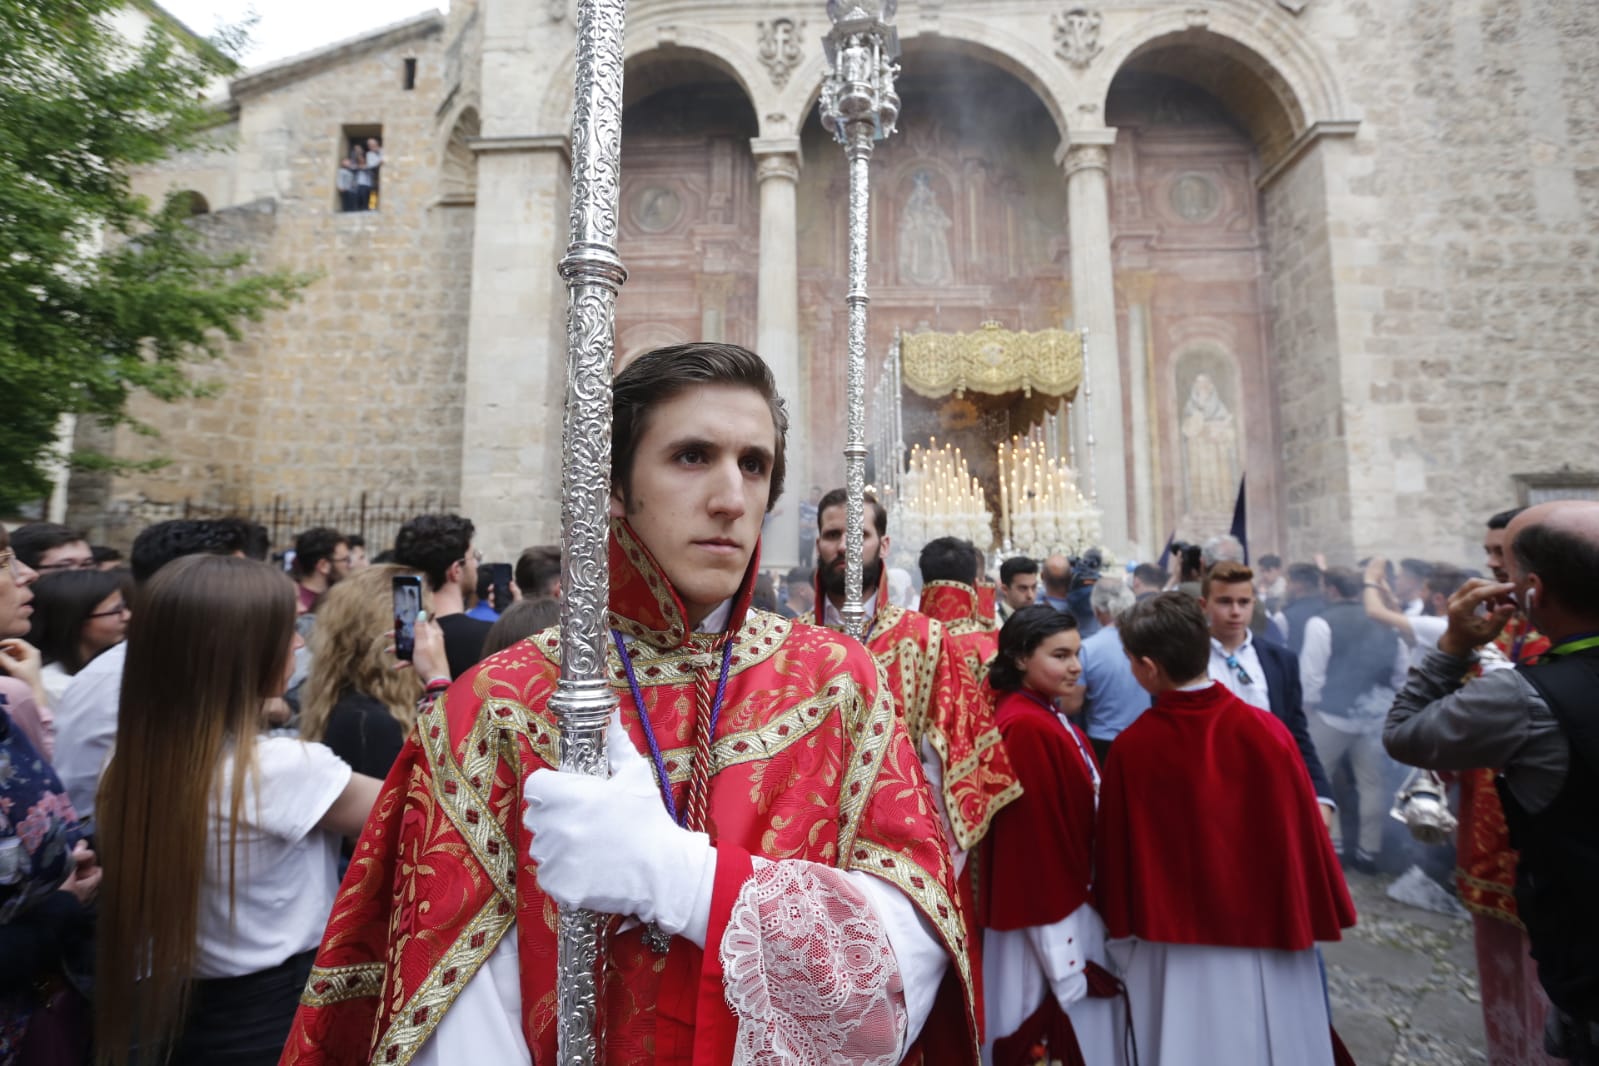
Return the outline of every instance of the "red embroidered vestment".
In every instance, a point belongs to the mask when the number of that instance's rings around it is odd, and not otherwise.
[[[723,871],[749,871],[752,858],[794,859],[878,876],[905,893],[936,933],[950,957],[943,988],[922,1042],[928,1061],[975,1062],[977,1030],[965,933],[943,835],[913,747],[867,654],[829,632],[747,609],[756,566],[753,559],[727,629],[735,642],[724,707],[712,746],[706,829],[718,849],[717,881],[706,951],[676,937],[664,957],[647,949],[640,928],[610,934],[602,997],[607,1062],[627,1066],[727,1062],[735,1023],[724,997],[718,944],[731,906]],[[555,1061],[557,908],[540,890],[522,826],[522,784],[532,771],[558,765],[558,734],[549,705],[559,674],[559,635],[553,628],[492,657],[464,675],[426,709],[385,783],[341,888],[282,1061],[295,1066],[408,1062],[503,936],[515,930],[519,958],[523,1033],[537,1063]],[[611,625],[630,637],[638,683],[681,807],[691,777],[697,688],[719,668],[722,634],[689,634],[677,595],[624,523],[616,523],[611,546]],[[642,749],[643,732],[615,652],[609,668],[627,730]]]

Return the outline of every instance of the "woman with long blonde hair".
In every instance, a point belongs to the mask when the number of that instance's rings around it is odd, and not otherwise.
[[[324,743],[360,773],[379,778],[386,776],[416,719],[417,703],[428,679],[416,669],[397,669],[391,649],[394,619],[392,577],[418,572],[394,565],[375,565],[358,572],[332,587],[320,604],[311,640],[312,666],[303,696],[300,732],[304,739]],[[423,609],[432,608],[424,580]]]
[[[97,947],[96,1044],[103,1063],[160,1062],[170,1048],[169,1064],[269,1065],[277,1061],[337,889],[338,837],[358,835],[377,793],[379,781],[355,774],[324,745],[262,735],[263,702],[283,692],[293,663],[295,589],[283,574],[264,564],[232,557],[190,556],[167,565],[140,590],[140,610],[130,625],[114,753],[101,782],[96,811],[104,877]]]

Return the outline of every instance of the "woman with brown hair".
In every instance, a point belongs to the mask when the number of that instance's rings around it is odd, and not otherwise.
[[[263,701],[282,694],[291,670],[296,606],[294,588],[282,573],[262,563],[232,557],[190,556],[167,565],[140,589],[140,612],[130,626],[114,753],[101,782],[96,811],[105,874],[97,944],[96,1040],[100,1061],[120,1066],[133,1060],[187,1064],[269,1065],[277,1061],[337,888],[338,837],[359,834],[380,782],[351,772],[326,746],[261,734]]]
[[[417,703],[430,676],[421,668],[397,670],[388,649],[392,643],[394,618],[392,577],[418,572],[394,565],[377,565],[361,570],[332,588],[321,603],[311,639],[312,663],[302,702],[300,733],[305,740],[323,742],[357,771],[380,779],[386,776],[417,716]],[[431,610],[431,601],[424,582],[423,608]]]

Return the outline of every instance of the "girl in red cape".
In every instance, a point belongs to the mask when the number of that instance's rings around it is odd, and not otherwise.
[[[1037,604],[1017,611],[999,633],[999,649],[987,672],[996,720],[1023,794],[997,814],[982,848],[978,897],[981,915],[986,1018],[984,1059],[993,1066],[1020,1066],[1040,1060],[1097,1064],[1118,1064],[1117,1003],[1094,994],[1102,990],[1105,931],[1094,903],[1092,868],[1095,813],[1100,776],[1088,739],[1059,713],[1055,701],[1078,682],[1080,638],[1073,615]]]

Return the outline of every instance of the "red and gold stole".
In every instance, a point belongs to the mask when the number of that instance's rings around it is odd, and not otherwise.
[[[719,667],[722,640],[735,641],[722,716],[713,741],[705,826],[719,850],[718,873],[750,858],[799,859],[870,873],[903,890],[937,933],[949,955],[941,1054],[928,1027],[927,1058],[974,1062],[978,1027],[965,931],[942,833],[913,747],[869,656],[853,642],[748,607],[757,565],[753,559],[724,634],[691,634],[675,591],[624,522],[612,527],[610,624],[628,637],[645,708],[636,708],[613,650],[609,668],[628,730],[642,748],[639,712],[649,715],[680,805],[693,775],[698,676]],[[505,935],[517,935],[524,1034],[537,1062],[555,1061],[557,907],[540,891],[521,822],[521,786],[529,773],[558,764],[558,733],[549,704],[559,675],[559,635],[553,628],[492,657],[464,675],[425,710],[383,787],[342,886],[286,1049],[284,1064],[407,1063]],[[706,1034],[736,1025],[720,996],[700,993],[720,981],[717,913],[732,906],[719,887],[706,951],[676,937],[663,957],[646,948],[640,928],[610,934],[602,997],[608,1062],[628,1066],[711,1062]]]

